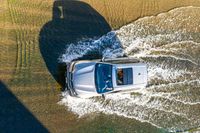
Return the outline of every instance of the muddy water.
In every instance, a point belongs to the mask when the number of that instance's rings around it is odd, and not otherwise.
[[[103,16],[104,16],[108,23],[114,28],[119,28],[119,26],[122,26],[128,23],[132,22],[137,19],[145,16],[149,16],[156,15],[160,13],[169,11],[170,10],[178,7],[187,6],[200,6],[200,0],[124,0],[119,2],[118,0],[103,0],[99,1],[95,0],[82,0],[87,3],[88,3],[94,8]]]
[[[61,104],[66,105],[69,110],[81,117],[87,116],[92,117],[100,113],[107,115],[111,115],[118,116],[122,119],[126,119],[129,121],[137,121],[149,123],[152,126],[165,131],[182,131],[199,127],[200,125],[200,45],[200,8],[196,7],[182,7],[155,16],[142,18],[130,24],[124,26],[118,30],[110,32],[98,39],[91,39],[85,40],[72,44],[66,49],[66,53],[59,58],[64,62],[68,62],[72,60],[86,55],[92,51],[97,54],[106,57],[117,57],[125,54],[143,59],[148,65],[148,87],[142,90],[128,94],[117,94],[107,95],[105,101],[100,98],[80,99],[70,97],[67,93],[63,93]]]

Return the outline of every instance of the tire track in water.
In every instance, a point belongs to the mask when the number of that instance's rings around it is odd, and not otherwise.
[[[9,0],[7,0],[8,10],[9,8],[9,14],[11,18],[12,24],[15,24],[16,19],[15,21],[16,18],[14,16],[17,14],[14,14],[14,12],[12,8],[11,4]],[[18,67],[20,66],[20,60],[19,56],[20,58],[19,52],[20,48],[18,42],[19,41],[16,41],[17,45],[16,59],[16,61],[15,72],[16,72]],[[17,32],[15,29],[15,34],[17,34]]]
[[[45,18],[40,16],[42,16],[44,15],[36,14],[35,13],[28,11],[32,9],[30,8],[36,7],[40,9],[42,9],[39,7],[43,6],[44,2],[40,1],[34,2],[34,3],[27,1],[14,2],[9,0],[7,0],[9,8],[10,15],[12,20],[12,23],[15,27],[15,29],[12,29],[15,31],[16,43],[17,50],[16,55],[16,64],[15,73],[18,74],[25,70],[26,68],[27,72],[31,71],[30,68],[31,64],[30,63],[33,56],[30,55],[34,55],[35,45],[38,43],[34,43],[32,42],[37,42],[38,38],[34,36],[40,31],[39,26],[45,22]],[[36,20],[33,21],[34,18],[39,18],[37,17],[41,18],[39,22]],[[22,5],[26,5],[22,7]]]
[[[0,57],[0,62],[1,60],[0,67],[0,79],[4,81],[9,81],[11,77],[12,78],[11,74],[13,73],[13,63],[12,65],[13,60],[12,55],[14,53],[10,52],[10,47],[11,47],[10,43],[13,43],[12,39],[10,37],[9,32],[6,28],[7,26],[7,22],[9,18],[8,13],[8,8],[7,1],[3,0],[0,0],[1,4],[0,5],[0,52],[1,50]]]

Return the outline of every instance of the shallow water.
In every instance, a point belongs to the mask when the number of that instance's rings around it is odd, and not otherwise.
[[[118,94],[106,95],[106,99],[102,100],[101,98],[81,99],[69,97],[66,91],[62,95],[62,99],[60,103],[66,105],[68,109],[80,117],[96,113],[102,113],[108,115],[116,115],[131,119],[149,123],[154,126],[170,131],[181,131],[198,127],[200,126],[200,63],[200,8],[196,7],[182,7],[155,16],[142,18],[128,25],[121,27],[119,30],[113,31],[103,36],[99,39],[95,38],[87,40],[83,40],[76,43],[72,44],[66,49],[66,53],[60,57],[60,60],[64,62],[68,62],[74,59],[80,58],[92,52],[98,55],[111,58],[121,56],[126,53],[129,56],[141,58],[148,64],[148,87],[139,91],[128,94]]]

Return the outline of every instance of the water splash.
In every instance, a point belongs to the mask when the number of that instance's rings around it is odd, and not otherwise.
[[[148,122],[155,126],[165,128],[171,131],[182,130],[200,126],[200,114],[199,110],[200,106],[200,68],[200,25],[199,27],[200,20],[194,19],[199,16],[200,8],[196,7],[186,7],[173,10],[167,13],[163,13],[154,17],[146,17],[128,25],[123,27],[117,31],[113,31],[105,35],[98,39],[91,39],[78,42],[76,44],[72,44],[66,49],[66,53],[62,56],[61,60],[65,63],[83,56],[89,52],[92,51],[110,58],[121,56],[125,53],[131,56],[141,58],[148,64],[148,73],[149,87],[129,94],[116,94],[106,95],[105,101],[100,98],[80,99],[71,97],[65,92],[62,94],[63,98],[60,103],[66,105],[68,109],[76,114],[80,117],[86,115],[86,114],[102,112],[106,114],[115,114],[129,118],[139,120],[143,122]]]
[[[80,41],[75,44],[72,43],[66,50],[66,53],[62,55],[63,56],[59,59],[63,62],[69,62],[73,60],[81,57],[85,55],[89,52],[91,52],[91,51],[97,55],[101,55],[104,57],[108,57],[112,58],[125,55],[124,54],[124,51],[121,45],[120,46],[120,42],[116,36],[114,30],[113,32],[109,32],[109,33],[96,40],[94,39],[90,39],[82,41]]]

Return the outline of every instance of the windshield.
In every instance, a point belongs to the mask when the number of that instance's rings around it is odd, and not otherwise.
[[[106,64],[97,63],[95,69],[96,67],[95,72],[95,81],[96,85],[97,93],[101,93],[99,94],[103,93],[113,90],[112,77],[112,65]]]

